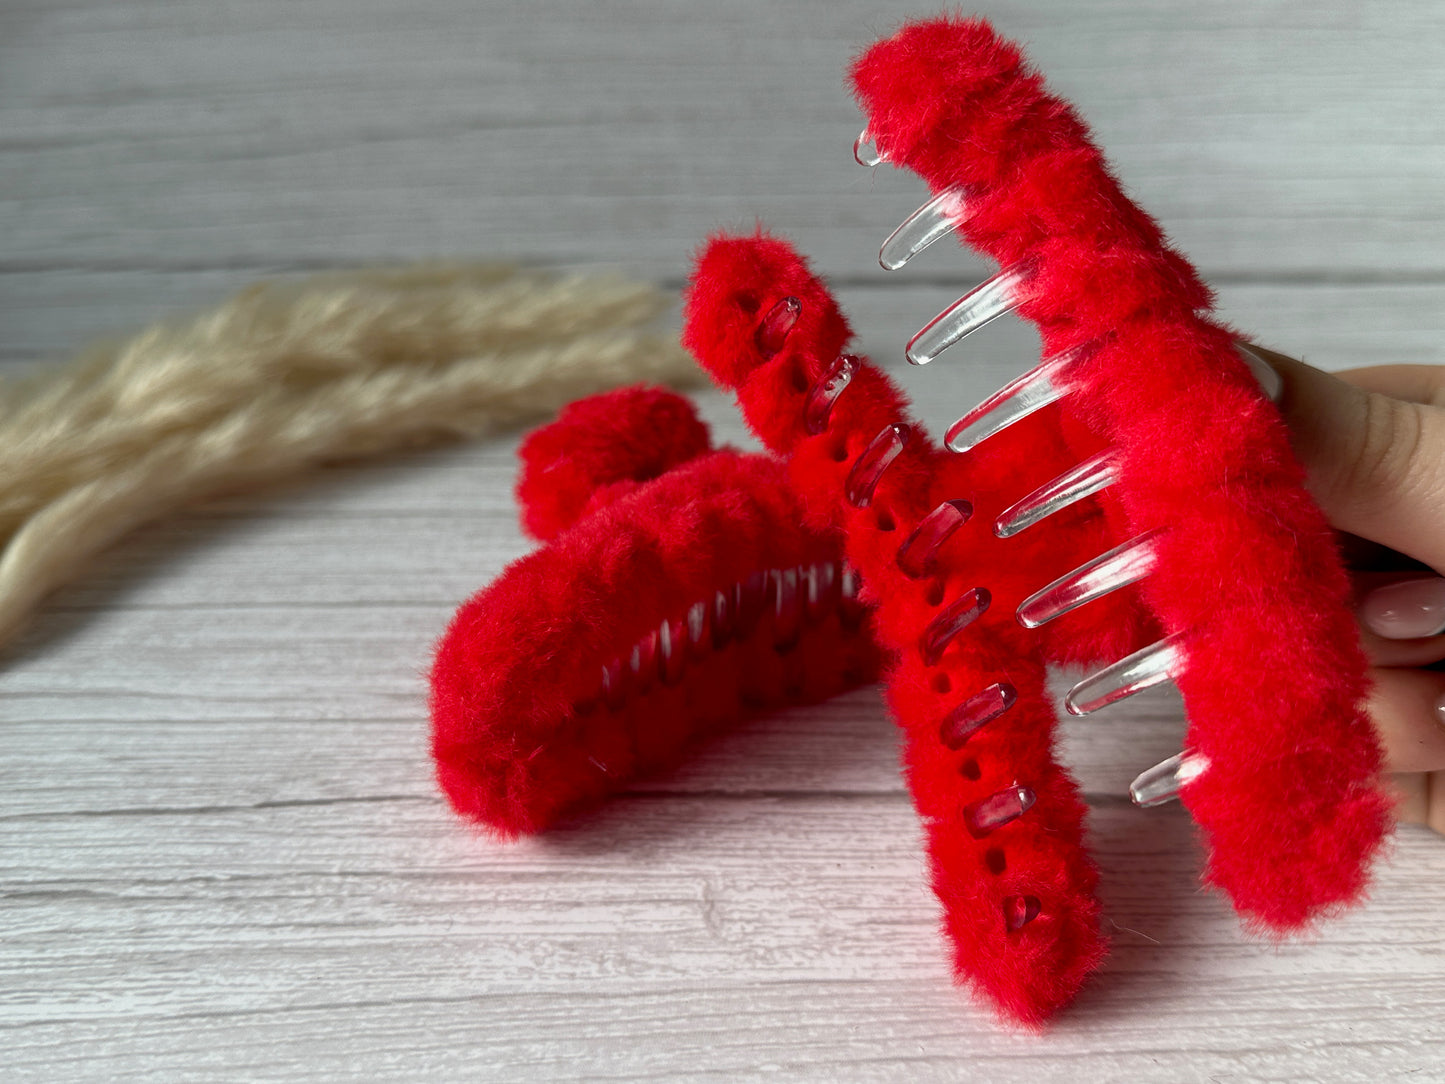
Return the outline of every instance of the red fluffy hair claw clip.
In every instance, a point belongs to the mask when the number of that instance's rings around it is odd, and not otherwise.
[[[1250,925],[1284,933],[1358,898],[1391,819],[1377,740],[1361,709],[1367,673],[1332,532],[1309,496],[1269,393],[1279,381],[1210,314],[1211,294],[1153,221],[1123,195],[1075,112],[983,21],[946,18],[911,25],[863,53],[851,74],[868,122],[856,156],[913,169],[936,194],[883,245],[882,264],[894,268],[949,231],[1004,268],[917,333],[907,357],[922,366],[983,323],[1011,308],[1039,326],[1044,362],[950,426],[941,449],[917,429],[895,384],[866,362],[842,352],[851,333],[832,296],[788,245],[767,235],[714,239],[699,256],[687,301],[685,342],[787,467],[810,522],[833,524],[846,535],[846,560],[861,572],[880,641],[894,656],[886,678],[890,706],[905,735],[906,778],[927,832],[933,879],[960,974],[1007,1019],[1036,1027],[1073,996],[1106,952],[1079,788],[1053,757],[1055,712],[1044,681],[1050,663],[1095,669],[1066,696],[1067,711],[1083,715],[1170,679],[1181,690],[1189,721],[1184,753],[1142,774],[1133,791],[1141,805],[1180,797],[1199,825],[1208,854],[1204,880],[1227,895]]]
[[[568,813],[600,800],[639,776],[672,765],[691,741],[750,714],[785,705],[820,700],[876,678],[878,657],[853,571],[842,565],[839,537],[803,524],[803,504],[778,458],[711,448],[709,433],[688,400],[663,389],[636,386],[579,400],[522,443],[523,474],[517,489],[524,528],[547,544],[510,565],[496,581],[462,605],[438,646],[431,678],[434,759],[440,784],[455,810],[506,838],[542,830]]]

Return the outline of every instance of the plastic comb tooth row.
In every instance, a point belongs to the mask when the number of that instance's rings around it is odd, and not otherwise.
[[[856,571],[842,564],[839,541],[802,525],[802,505],[777,459],[712,448],[690,402],[662,389],[628,388],[578,401],[522,444],[526,468],[518,491],[528,528],[546,544],[515,562],[459,609],[438,647],[432,674],[433,749],[439,781],[456,810],[507,837],[534,832],[677,760],[690,741],[761,710],[826,698],[873,677],[878,661]]]
[[[1122,194],[1070,106],[1049,94],[1015,48],[979,21],[944,19],[912,25],[866,51],[854,65],[854,84],[869,121],[854,155],[867,166],[884,161],[920,172],[936,194],[883,244],[879,262],[895,269],[950,231],[1005,269],[930,321],[908,345],[909,360],[927,364],[979,326],[1012,309],[1039,325],[1045,361],[949,427],[942,452],[909,420],[897,389],[871,366],[841,354],[850,331],[827,291],[786,244],[766,236],[716,239],[700,257],[689,296],[686,341],[769,446],[788,457],[809,509],[847,532],[847,559],[864,573],[881,641],[899,654],[888,676],[890,705],[904,730],[908,780],[928,832],[935,887],[944,906],[958,969],[1008,1017],[1035,1025],[1071,997],[1104,952],[1078,791],[1052,757],[1053,710],[1042,679],[1050,663],[1102,667],[1068,693],[1066,709],[1081,715],[1168,679],[1179,685],[1189,718],[1188,752],[1143,773],[1133,789],[1141,805],[1181,796],[1203,829],[1209,853],[1205,879],[1226,892],[1249,921],[1285,931],[1359,895],[1389,818],[1375,736],[1359,708],[1366,674],[1330,529],[1306,495],[1281,422],[1269,403],[1279,378],[1207,314],[1211,295],[1150,219]],[[770,354],[748,348],[779,307],[789,313],[788,333]]]

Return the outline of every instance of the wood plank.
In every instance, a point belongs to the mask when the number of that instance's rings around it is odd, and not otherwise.
[[[1023,1042],[1000,1032],[948,987],[917,854],[907,845],[913,819],[901,796],[848,800],[637,798],[543,843],[501,847],[452,830],[434,803],[403,801],[162,812],[152,816],[44,817],[6,824],[7,936],[0,950],[7,999],[6,1054],[13,1068],[82,1074],[100,1065],[125,1073],[269,1074],[302,1057],[314,1071],[413,1072],[439,1061],[496,1079],[711,1078],[783,1065],[794,1079],[915,1068],[935,1076],[964,1056],[983,1073],[1039,1072],[1043,1079],[1091,1079],[1168,1055],[1173,1067],[1296,1079],[1329,1070],[1330,1079],[1358,1080],[1384,1055],[1401,1071],[1433,1065],[1442,1054],[1445,984],[1436,965],[1445,919],[1430,913],[1442,851],[1415,832],[1402,836],[1398,861],[1382,871],[1371,912],[1336,923],[1314,943],[1268,948],[1241,936],[1221,903],[1189,890],[1188,820],[1113,806],[1094,818],[1110,911],[1119,928],[1110,968],[1047,1038]]]
[[[60,699],[41,670],[22,679],[0,701],[6,715],[0,780],[9,795],[0,819],[74,815],[80,817],[254,806],[383,800],[434,801],[438,794],[431,777],[424,685],[414,676],[388,683],[387,696],[351,696],[340,716],[334,690],[330,701],[303,688],[302,681],[262,657],[238,660],[234,685],[265,692],[247,701],[227,683],[211,691],[177,688],[175,672],[118,671],[130,658],[116,651],[116,672],[101,672]],[[626,794],[666,794],[840,797],[903,795],[896,734],[882,704],[880,688],[868,687],[824,704],[775,712],[700,744],[678,768],[631,784]],[[1101,718],[1064,720],[1060,753],[1093,801],[1105,806],[1122,802],[1134,774],[1178,749],[1184,725],[1177,697],[1161,692],[1121,706]],[[214,675],[219,667],[205,647],[186,647],[187,661],[198,674]],[[372,654],[372,669],[385,669]]]
[[[849,55],[912,9],[873,2],[715,5],[533,2],[519,18],[510,4],[429,0],[400,10],[380,0],[293,4],[272,0],[244,5],[96,0],[15,10],[4,38],[0,171],[7,197],[3,265],[15,271],[98,266],[197,269],[293,267],[471,252],[549,262],[620,263],[653,276],[670,274],[706,230],[761,218],[795,235],[827,270],[868,267],[870,249],[918,198],[917,186],[883,171],[873,178],[847,160],[859,117],[840,84]],[[1445,121],[1440,120],[1442,9],[1428,0],[1335,12],[1276,5],[1220,10],[1176,0],[1141,12],[1112,0],[1067,4],[998,3],[992,11],[1002,29],[1025,40],[1056,86],[1080,103],[1129,186],[1212,276],[1269,272],[1440,276],[1445,229],[1437,197],[1445,156]]]

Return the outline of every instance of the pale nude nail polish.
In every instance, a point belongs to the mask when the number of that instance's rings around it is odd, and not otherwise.
[[[1283,378],[1256,348],[1250,344],[1236,341],[1235,348],[1250,370],[1267,398],[1276,403],[1280,401],[1283,388]]]
[[[1437,576],[1403,581],[1377,588],[1364,597],[1359,607],[1360,617],[1365,626],[1380,636],[1391,639],[1413,639],[1438,635],[1445,631],[1445,580]]]

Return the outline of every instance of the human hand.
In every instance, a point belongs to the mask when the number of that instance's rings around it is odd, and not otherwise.
[[[1445,367],[1414,365],[1379,366],[1328,374],[1286,356],[1247,344],[1284,378],[1280,403],[1298,456],[1308,472],[1308,486],[1341,536],[1347,561],[1351,567],[1363,645],[1372,664],[1373,691],[1368,705],[1401,797],[1399,819],[1445,832],[1445,661],[1445,449]]]

